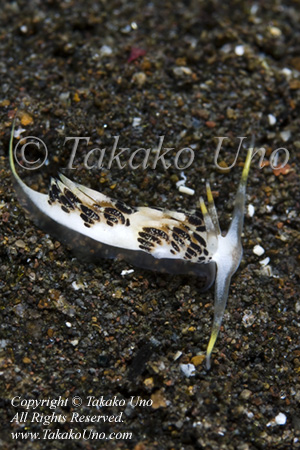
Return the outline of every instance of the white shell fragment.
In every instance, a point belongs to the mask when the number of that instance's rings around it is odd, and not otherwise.
[[[289,130],[285,130],[287,131],[282,131],[280,134],[280,136],[284,142],[286,142],[290,139],[291,135],[291,131]]]
[[[182,178],[180,180],[176,182],[176,187],[178,188],[179,192],[189,195],[194,195],[195,191],[195,190],[186,186],[185,185],[186,180],[187,182],[187,178],[185,175],[183,171],[180,174]]]
[[[186,186],[180,186],[179,188],[179,192],[184,194],[191,195],[191,196],[195,194],[195,190]]]
[[[243,45],[237,45],[235,48],[235,53],[237,56],[241,56],[245,54],[244,53],[245,50]]]
[[[109,56],[113,53],[112,48],[107,45],[103,45],[100,50],[100,55],[103,56]]]
[[[270,115],[269,113],[268,118],[269,123],[271,126],[275,124],[277,120],[275,116],[271,114]]]
[[[274,35],[272,36],[278,37],[282,35],[282,32],[278,27],[272,26],[269,27],[270,34]]]
[[[272,277],[276,277],[273,274],[272,267],[268,265],[264,266],[263,266],[260,271],[263,276]]]
[[[175,355],[174,356],[173,360],[176,361],[178,359],[182,356],[182,352],[181,351],[177,351]]]
[[[196,376],[195,375],[196,369],[194,365],[189,363],[190,364],[181,364],[180,367],[181,370],[186,377]]]
[[[285,67],[286,68],[283,68],[281,72],[285,75],[288,80],[290,79],[293,73],[291,69],[290,71],[290,69]]]
[[[123,270],[122,269],[121,276],[125,276],[130,274],[134,272],[134,269],[130,269],[126,270],[127,269]]]
[[[26,129],[20,127],[14,131],[14,137],[18,139],[22,133],[26,131]]]
[[[179,190],[179,187],[185,185],[186,180],[187,182],[187,177],[185,175],[183,171],[180,174],[180,175],[182,178],[178,181],[176,182],[176,186]]]
[[[84,290],[85,288],[84,284],[80,282],[78,283],[75,281],[73,281],[72,284],[73,289],[76,291],[81,289]]]
[[[270,259],[271,258],[267,257],[266,258],[260,261],[260,264],[263,266],[265,266],[269,264],[270,260]]]
[[[251,310],[246,310],[245,309],[243,319],[242,317],[243,324],[246,328],[252,326],[255,321],[255,316]]]
[[[275,421],[277,425],[285,425],[286,423],[287,418],[285,414],[284,413],[280,413],[275,417]]]
[[[286,424],[287,417],[286,416],[284,413],[279,413],[276,417],[269,422],[267,423],[267,427],[279,425],[281,425],[281,426]]]
[[[184,76],[188,76],[192,75],[192,70],[190,68],[183,66],[178,66],[180,67],[175,67],[173,70],[174,75],[179,78]]]
[[[264,248],[259,245],[255,245],[253,249],[253,253],[257,255],[257,256],[261,256],[265,251]]]
[[[139,117],[134,117],[132,123],[132,127],[136,127],[140,126],[141,122],[142,119]]]
[[[255,212],[255,207],[251,204],[249,204],[248,207],[248,215],[251,217],[253,217]]]

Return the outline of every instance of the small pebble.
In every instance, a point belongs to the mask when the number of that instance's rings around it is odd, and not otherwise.
[[[107,46],[108,45],[103,45],[100,50],[100,55],[103,56],[109,56],[111,55],[113,51],[112,51],[111,47]]]
[[[269,265],[270,259],[271,258],[267,257],[266,258],[260,261],[260,263],[262,266],[266,266],[268,263]]]
[[[175,67],[173,70],[174,75],[178,78],[179,78],[186,76],[190,76],[192,74],[192,70],[190,68],[183,66],[178,66],[180,67]]]
[[[146,81],[147,77],[145,73],[143,72],[138,72],[133,75],[132,80],[134,82],[139,86],[143,86]]]
[[[173,360],[175,361],[181,357],[182,356],[182,352],[181,351],[177,351],[175,355],[174,356]],[[299,303],[299,309],[300,307],[300,301]]]
[[[27,113],[22,113],[24,112],[20,113],[21,124],[24,126],[25,126],[29,125],[33,123],[33,119],[31,115]]]
[[[239,45],[235,47],[235,53],[237,56],[241,56],[244,55],[244,47],[243,45]]]
[[[138,117],[134,117],[136,118],[133,118],[132,125],[134,127],[138,127],[141,123],[141,121],[142,119]]]
[[[290,139],[291,135],[291,131],[287,130],[288,131],[282,131],[280,134],[280,135],[284,142],[286,142]]]
[[[31,363],[31,359],[27,357],[24,357],[23,359],[23,363],[28,364],[30,364]]]
[[[63,102],[67,101],[68,100],[70,96],[70,92],[64,92],[59,95],[59,99]]]
[[[20,28],[20,31],[24,34],[26,34],[28,31],[28,27],[26,25],[22,25]]]
[[[22,240],[17,240],[15,243],[15,245],[19,248],[25,248],[26,245],[24,241]]]
[[[275,124],[277,120],[275,116],[271,114],[268,115],[268,120],[270,125],[274,125]]]
[[[14,133],[14,137],[18,139],[22,133],[26,131],[27,130],[21,127],[17,127],[19,128],[15,130]]]
[[[194,365],[192,364],[181,364],[180,367],[181,370],[186,377],[196,376],[195,375],[196,369]]]
[[[278,27],[272,26],[269,29],[270,33],[275,37],[277,37],[281,36],[282,32]]]
[[[264,248],[259,245],[255,245],[253,249],[253,253],[257,255],[257,256],[261,256],[265,251]]]
[[[280,413],[275,417],[275,421],[277,425],[285,425],[286,423],[286,419],[287,421],[286,415],[282,413]]]
[[[73,289],[77,291],[78,290],[82,289],[83,291],[85,288],[85,286],[81,283],[80,282],[78,283],[75,281],[73,281],[72,284]]]
[[[134,269],[130,269],[126,270],[122,270],[121,275],[121,276],[125,276],[130,274],[134,272]]]
[[[202,355],[197,355],[195,356],[191,359],[192,365],[193,363],[195,367],[197,367],[202,364],[206,357],[204,354]]]
[[[263,266],[260,271],[263,276],[272,277],[273,277],[273,272],[271,266],[267,265],[265,266]]]
[[[195,190],[191,188],[189,188],[185,186],[180,186],[179,188],[179,192],[182,193],[189,195],[191,195],[191,196],[195,194]]]
[[[251,396],[252,395],[252,391],[248,390],[249,389],[245,389],[241,392],[240,397],[240,398],[244,400],[248,400]]]
[[[290,79],[292,75],[292,71],[288,68],[283,68],[281,72],[285,75],[288,80]]]
[[[162,389],[155,392],[151,395],[152,404],[152,408],[155,409],[157,409],[161,407],[163,408],[167,407],[167,403]]]
[[[248,207],[248,215],[251,217],[253,217],[255,212],[255,209],[253,205],[251,204],[249,204]]]

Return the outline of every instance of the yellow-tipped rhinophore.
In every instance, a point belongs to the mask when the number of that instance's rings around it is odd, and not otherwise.
[[[236,196],[233,217],[228,232],[224,238],[221,233],[217,233],[218,247],[213,259],[217,265],[217,274],[215,282],[214,316],[211,334],[207,349],[206,362],[207,370],[211,365],[211,356],[221,325],[226,306],[231,278],[239,266],[242,256],[243,251],[241,241],[241,237],[243,225],[246,194],[246,186],[247,178],[249,173],[252,154],[252,147],[248,151],[244,167]],[[207,195],[210,203],[211,194],[210,189],[207,189]],[[213,206],[209,211],[212,217],[214,216]]]
[[[214,205],[214,201],[212,193],[210,186],[210,184],[208,181],[206,184],[206,189],[208,202],[210,205]]]
[[[249,148],[243,170],[241,180],[244,184],[245,182],[246,184],[249,173],[251,164],[252,155],[253,151],[253,148]]]

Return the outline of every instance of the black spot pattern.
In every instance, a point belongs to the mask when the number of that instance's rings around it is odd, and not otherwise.
[[[86,216],[93,221],[94,220],[100,221],[100,219],[99,215],[90,208],[82,204],[81,203],[80,207],[85,216]]]
[[[179,237],[181,236],[177,236],[179,235],[173,232],[172,235],[172,237],[177,243],[178,244],[182,247],[184,247],[185,243],[185,241],[181,238]]]
[[[143,232],[139,232],[139,236],[145,240],[147,241],[154,242],[158,244],[161,244],[161,239],[154,235],[152,235],[148,233]]]
[[[197,244],[193,242],[191,242],[190,245],[191,248],[197,251],[198,254],[201,254],[202,252],[202,248]]]
[[[190,240],[190,235],[185,231],[180,228],[176,227],[173,227],[173,232],[174,232],[178,235],[185,240],[190,241],[191,239]]]
[[[90,224],[94,224],[94,221],[85,214],[83,213],[81,213],[80,216],[85,223]]]
[[[190,224],[194,226],[202,226],[203,224],[203,220],[195,214],[190,214],[192,215],[187,215],[189,224]]]
[[[137,211],[137,209],[133,207],[131,207],[127,205],[122,201],[121,200],[117,200],[115,203],[115,207],[121,212],[128,215],[132,214]]]
[[[162,225],[149,227],[142,227],[140,231],[136,230],[138,233],[137,239],[139,248],[151,254],[157,247],[166,245],[170,254],[186,260],[198,263],[204,263],[209,262],[212,258],[209,254],[205,237],[206,230],[201,211],[197,209],[192,215],[182,211],[184,215],[183,219],[179,219],[174,212],[167,212],[162,215]],[[106,198],[102,201],[91,203],[88,195],[86,203],[79,198],[69,189],[56,180],[52,179],[49,191],[49,205],[56,203],[60,205],[62,211],[69,214],[76,210],[83,222],[84,226],[88,228],[92,227],[95,223],[103,221],[107,226],[112,227],[116,225],[124,225],[125,227],[136,226],[135,217],[129,217],[138,211],[138,208],[127,206],[122,200],[110,200]],[[151,208],[162,212],[163,208]],[[149,221],[153,220],[149,211]]]
[[[197,255],[197,253],[190,247],[189,247],[186,252],[188,254],[192,256],[192,257],[196,257]]]
[[[75,208],[75,207],[71,201],[64,195],[61,195],[59,199],[60,202],[67,208],[74,210]]]
[[[173,241],[171,241],[171,244],[173,248],[176,252],[180,252],[180,249],[178,245]]]
[[[203,237],[199,235],[200,234],[194,232],[193,235],[194,238],[199,242],[202,247],[206,247],[207,246],[206,242]]]
[[[144,230],[139,232],[139,235],[138,242],[142,245],[138,245],[140,249],[148,251],[148,252],[152,250],[155,245],[162,245],[164,241],[168,241],[169,239],[168,234],[162,230],[158,228],[150,227],[145,227],[142,229]]]
[[[114,224],[119,224],[117,223],[125,224],[125,218],[123,214],[118,209],[111,207],[106,207],[104,210],[104,216],[106,219]]]
[[[80,203],[80,202],[76,195],[72,193],[69,189],[65,188],[64,191],[65,196],[68,198],[73,205]]]
[[[149,234],[160,238],[168,242],[169,238],[168,234],[164,231],[160,229],[152,227],[145,227],[144,226],[143,231]]]
[[[150,241],[139,237],[138,240],[139,243],[143,246],[149,250],[155,245],[154,243]]]
[[[57,185],[55,184],[55,180],[51,180],[51,183],[49,191],[49,199],[48,201],[50,205],[56,201],[58,201],[60,196],[61,192]]]

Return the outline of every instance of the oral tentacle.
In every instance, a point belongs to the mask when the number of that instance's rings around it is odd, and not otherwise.
[[[206,183],[206,188],[208,204],[208,211],[214,226],[215,232],[218,235],[222,234],[221,233],[221,232],[219,224],[218,216],[214,201],[209,182]]]

